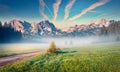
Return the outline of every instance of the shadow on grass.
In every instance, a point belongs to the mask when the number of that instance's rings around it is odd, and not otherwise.
[[[57,54],[71,54],[76,52],[78,51],[58,51]]]
[[[13,54],[4,54],[2,55],[1,53],[0,58],[12,56],[19,55],[15,53]]]

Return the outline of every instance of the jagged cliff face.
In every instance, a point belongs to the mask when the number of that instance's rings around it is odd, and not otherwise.
[[[76,26],[61,29],[57,29],[54,25],[55,24],[48,22],[50,21],[45,20],[47,21],[42,21],[39,23],[33,23],[35,22],[30,23],[28,22],[15,19],[11,21],[6,24],[7,27],[8,25],[15,29],[16,31],[20,31],[23,35],[27,35],[29,36],[33,35],[44,36],[85,36],[98,35],[102,32],[101,31],[104,27],[107,28],[109,27],[111,23],[114,23],[114,20],[109,21],[104,19],[96,20],[96,21],[86,25],[74,25]]]
[[[51,23],[48,21],[43,21],[37,24],[40,35],[49,35],[47,34],[51,35],[54,34],[52,35],[56,34],[57,30],[58,29],[54,26],[55,25]]]
[[[15,30],[20,31],[23,33],[25,33],[27,31],[31,31],[32,29],[32,28],[31,24],[25,21],[21,21],[16,19],[13,20],[8,23],[8,24],[15,29]]]
[[[102,19],[97,20],[92,23],[93,24],[97,25],[101,27],[104,25],[106,27],[108,27],[110,23],[111,22],[107,20],[102,18]]]
[[[38,31],[38,27],[35,22],[32,22],[30,23],[32,27],[31,32],[33,33],[37,33]]]
[[[84,36],[98,35],[100,35],[101,31],[103,28],[103,26],[107,28],[110,24],[114,22],[113,20],[109,21],[104,19],[99,19],[101,20],[97,20],[89,24],[85,25],[76,25],[72,27],[65,28],[61,29],[62,32],[71,33],[75,35]]]
[[[32,34],[45,35],[52,35],[56,34],[57,30],[57,28],[53,25],[55,24],[53,24],[48,21],[42,21],[39,23],[38,24],[33,22],[29,23],[30,22],[23,21],[16,19],[15,19],[11,21],[6,24],[5,26],[9,26],[13,28],[15,29],[13,30],[19,31],[23,34]]]

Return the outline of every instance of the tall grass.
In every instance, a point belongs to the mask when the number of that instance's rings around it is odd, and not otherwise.
[[[118,44],[115,44],[111,45],[97,45],[87,46],[76,48],[68,48],[62,49],[62,52],[60,52],[57,54],[52,54],[48,53],[46,54],[40,55],[30,58],[7,65],[0,67],[0,72],[120,72],[120,45]]]

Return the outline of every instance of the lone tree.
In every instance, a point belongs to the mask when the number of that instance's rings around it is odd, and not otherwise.
[[[46,51],[52,53],[57,53],[57,49],[55,43],[53,41],[50,45],[50,48]]]

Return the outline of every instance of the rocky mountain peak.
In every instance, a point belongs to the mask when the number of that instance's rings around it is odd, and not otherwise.
[[[110,23],[111,22],[105,19],[101,18],[102,19],[99,19],[91,23],[94,24],[99,25],[101,28],[104,24],[105,27],[108,27]]]

